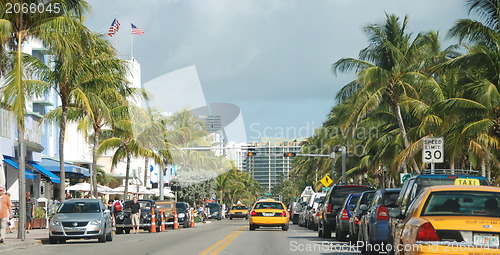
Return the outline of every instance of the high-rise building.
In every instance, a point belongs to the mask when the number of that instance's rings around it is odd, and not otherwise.
[[[252,152],[253,156],[247,156],[243,162],[243,168],[245,172],[249,172],[253,178],[257,180],[262,188],[270,191],[278,182],[280,178],[289,178],[289,175],[292,168],[292,162],[293,158],[289,157],[284,157],[284,153],[289,152],[299,153],[301,147],[300,142],[296,139],[261,138],[260,142],[250,142],[247,152]]]

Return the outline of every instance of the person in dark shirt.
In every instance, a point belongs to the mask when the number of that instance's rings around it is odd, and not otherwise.
[[[26,231],[28,234],[31,228],[31,223],[33,222],[34,212],[34,204],[31,198],[30,197],[30,192],[26,192],[26,217],[27,227]]]
[[[137,196],[133,198],[133,203],[131,207],[131,219],[134,233],[137,234],[139,229],[139,221],[141,213],[140,205],[137,200]]]

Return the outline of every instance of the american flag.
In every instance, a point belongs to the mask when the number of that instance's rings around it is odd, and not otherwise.
[[[116,18],[115,18],[112,23],[109,29],[108,34],[110,37],[114,37],[112,36],[119,30],[120,24]]]
[[[144,34],[144,32],[133,24],[131,22],[132,32],[130,33],[140,35]]]

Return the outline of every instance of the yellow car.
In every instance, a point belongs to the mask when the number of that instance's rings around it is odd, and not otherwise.
[[[243,218],[248,219],[248,209],[246,206],[242,205],[233,205],[230,210],[230,214],[229,217],[231,221],[234,218]]]
[[[408,209],[406,214],[402,214],[400,208],[394,208],[389,211],[390,217],[402,219],[396,226],[394,242],[391,247],[383,247],[391,250],[396,254],[452,254],[483,255],[500,254],[500,188],[485,186],[469,186],[448,185],[444,186],[434,186],[426,188],[422,191]],[[374,249],[378,247],[367,247]]]
[[[251,214],[249,225],[250,230],[254,230],[259,227],[281,227],[283,231],[288,231],[289,215],[285,205],[281,202],[269,199],[267,200],[257,201],[254,205],[252,209]]]

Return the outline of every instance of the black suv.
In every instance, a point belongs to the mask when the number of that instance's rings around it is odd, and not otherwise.
[[[387,243],[392,244],[396,227],[400,222],[405,221],[406,210],[411,203],[424,188],[427,187],[441,185],[464,185],[466,180],[475,179],[479,180],[479,184],[488,186],[490,183],[486,177],[471,175],[476,171],[462,170],[436,169],[438,170],[427,170],[423,172],[423,174],[411,177],[405,181],[398,196],[398,198],[394,207],[400,209],[402,217],[398,218],[394,218],[390,217],[388,225],[389,230]],[[387,254],[393,254],[394,250],[390,250]]]
[[[156,231],[159,232],[161,225],[161,216],[159,211],[156,207],[155,202],[152,200],[138,199],[138,203],[140,204],[141,212],[139,226],[140,230],[141,229],[147,230],[151,232],[151,220],[152,212],[151,208],[155,208],[156,226]],[[120,234],[124,232],[128,234],[132,228],[131,216],[131,206],[133,203],[133,199],[128,201],[124,202],[124,207],[122,211],[115,213],[116,234]]]
[[[206,207],[208,211],[207,212],[208,219],[214,219],[221,220],[222,218],[222,213],[221,206],[219,203],[213,202],[209,202],[211,203],[207,203]]]
[[[336,230],[336,216],[340,209],[346,197],[350,194],[360,194],[365,191],[374,190],[373,186],[357,185],[335,185],[327,192],[322,209],[322,216],[319,222],[318,231],[318,236],[324,238],[331,238],[331,232]]]

